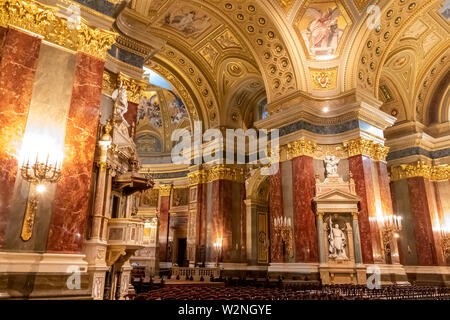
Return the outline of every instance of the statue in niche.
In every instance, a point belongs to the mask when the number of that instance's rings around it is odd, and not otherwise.
[[[347,260],[349,259],[347,255],[346,250],[347,242],[345,233],[340,229],[338,224],[336,223],[332,227],[332,220],[330,216],[329,223],[329,232],[328,236],[329,246],[329,257],[334,260]]]
[[[324,159],[326,171],[326,176],[329,177],[338,177],[338,173],[337,172],[338,168],[338,164],[340,160],[333,155],[331,156],[327,155]]]
[[[121,82],[119,86],[112,94],[112,98],[114,101],[114,113],[116,114],[116,118],[120,119],[128,128],[130,126],[126,120],[125,121],[124,115],[128,110],[128,103],[126,86],[124,86],[122,82]]]

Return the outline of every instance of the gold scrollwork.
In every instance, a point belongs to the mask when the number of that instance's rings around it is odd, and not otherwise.
[[[391,176],[391,181],[396,181],[408,178],[417,177],[423,177],[435,181],[446,180],[450,179],[450,166],[446,164],[439,166],[435,166],[429,165],[422,161],[418,161],[418,162],[410,164],[404,164],[396,166],[390,168]]]
[[[371,158],[376,161],[386,161],[386,158],[389,151],[389,147],[383,146],[380,144],[373,142],[375,141],[368,140],[361,138],[351,140],[343,143],[344,148],[347,152],[349,157],[359,155],[363,155]]]
[[[166,185],[160,184],[159,187],[159,195],[162,196],[170,196],[171,192],[171,191],[173,187],[171,184],[164,184]]]
[[[141,96],[142,96],[148,85],[146,81],[134,79],[121,72],[115,74],[107,70],[104,70],[103,77],[103,88],[102,90],[104,94],[111,95],[115,89],[119,87],[121,82],[126,88],[128,101],[138,104]]]
[[[115,41],[117,34],[102,29],[92,28],[81,22],[78,28],[70,28],[66,20],[58,16],[55,9],[49,6],[43,5],[34,1],[8,0],[0,0],[0,26],[7,27],[11,25],[26,30],[44,37],[45,40],[75,51],[80,51],[93,56],[104,60],[106,57],[106,52]]]

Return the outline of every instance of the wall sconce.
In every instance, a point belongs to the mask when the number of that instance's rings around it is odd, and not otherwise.
[[[282,241],[286,244],[288,256],[293,259],[293,236],[291,218],[281,217],[276,217],[273,222],[274,228],[275,233],[276,233],[281,237]]]
[[[61,163],[56,162],[53,164],[48,162],[51,155],[47,154],[46,161],[42,162],[40,159],[39,154],[36,154],[36,158],[33,164],[30,164],[29,158],[21,167],[20,170],[22,178],[30,183],[30,191],[25,216],[22,228],[21,237],[24,241],[28,241],[31,238],[40,194],[44,193],[46,189],[45,183],[55,183],[59,181],[61,177]]]
[[[447,260],[450,255],[450,227],[445,227],[445,226],[439,228],[440,233],[441,245],[441,249],[445,260]]]
[[[223,242],[222,244],[223,240],[222,238],[217,238],[216,242],[213,243],[216,253],[216,267],[220,266],[219,265],[219,257],[221,253]]]
[[[399,233],[402,229],[402,217],[395,215],[391,215],[389,216],[385,216],[377,218],[378,223],[381,228],[382,239],[384,248],[386,253],[389,254],[391,253],[391,244],[394,238],[399,238]]]

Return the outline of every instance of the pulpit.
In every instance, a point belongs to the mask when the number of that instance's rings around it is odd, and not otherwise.
[[[355,191],[355,184],[351,176],[348,182],[344,181],[337,173],[337,164],[339,160],[333,157],[326,157],[325,159],[327,176],[322,183],[316,176],[316,196],[313,200],[315,205],[316,221],[319,249],[319,270],[322,284],[366,284],[366,268],[362,262],[362,257],[358,221],[358,204],[360,200]]]

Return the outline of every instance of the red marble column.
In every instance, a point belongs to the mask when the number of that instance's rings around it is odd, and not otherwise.
[[[240,261],[243,262],[247,262],[247,247],[246,245],[247,241],[246,237],[247,227],[247,221],[245,200],[246,198],[245,184],[241,184],[240,187],[240,194],[241,196],[239,200],[241,202],[240,211],[240,244]]]
[[[437,265],[437,258],[436,249],[433,236],[433,233],[428,204],[429,200],[426,189],[424,177],[414,177],[407,179],[409,194],[411,212],[414,230],[417,255],[417,260],[420,266],[428,266]]]
[[[124,115],[125,120],[127,121],[130,126],[129,128],[129,132],[130,136],[132,135],[133,125],[136,126],[137,118],[137,116],[138,104],[131,102],[128,101],[128,109],[126,113]],[[134,139],[134,135],[132,138]]]
[[[315,215],[312,208],[312,200],[315,194],[315,182],[313,162],[312,157],[303,156],[292,159],[293,197],[293,223],[294,231],[295,253],[295,261],[307,263],[310,262],[318,262],[318,239],[315,221]]]
[[[58,182],[52,207],[52,214],[47,245],[47,252],[70,253],[80,253],[84,242],[88,215],[88,204],[90,189],[90,182],[93,166],[97,132],[104,65],[104,61],[84,53],[78,52],[70,107],[67,120],[64,150],[65,156],[62,171],[62,179]]]
[[[283,217],[283,205],[282,186],[281,167],[280,165],[277,173],[270,176],[269,202],[270,222],[270,261],[276,263],[281,263],[284,259],[282,251],[282,240],[275,232],[273,223],[275,218]]]
[[[370,212],[375,212],[375,201],[372,181],[371,162],[370,158],[361,155],[357,155],[349,158],[349,167],[354,179],[357,195],[361,198],[360,205],[360,212],[358,217],[363,263],[368,264],[373,264],[374,262],[372,244],[371,227],[369,220]]]
[[[169,216],[170,200],[170,196],[160,196],[159,223],[159,242],[158,240],[159,248],[159,262],[167,262],[168,260],[167,254],[167,250],[169,231]]]
[[[214,262],[216,258],[213,244],[218,238],[222,238],[222,251],[219,261],[227,263],[232,261],[232,228],[233,224],[232,213],[232,181],[224,180],[216,180],[212,182],[211,219],[207,222],[210,226],[209,242],[208,246],[211,248],[209,257],[209,261]]]
[[[3,247],[9,212],[13,195],[15,182],[18,171],[18,164],[17,157],[25,131],[32,94],[35,75],[38,62],[41,39],[13,28],[6,29],[0,27],[0,53],[1,57],[0,66],[0,186],[0,249]]]

